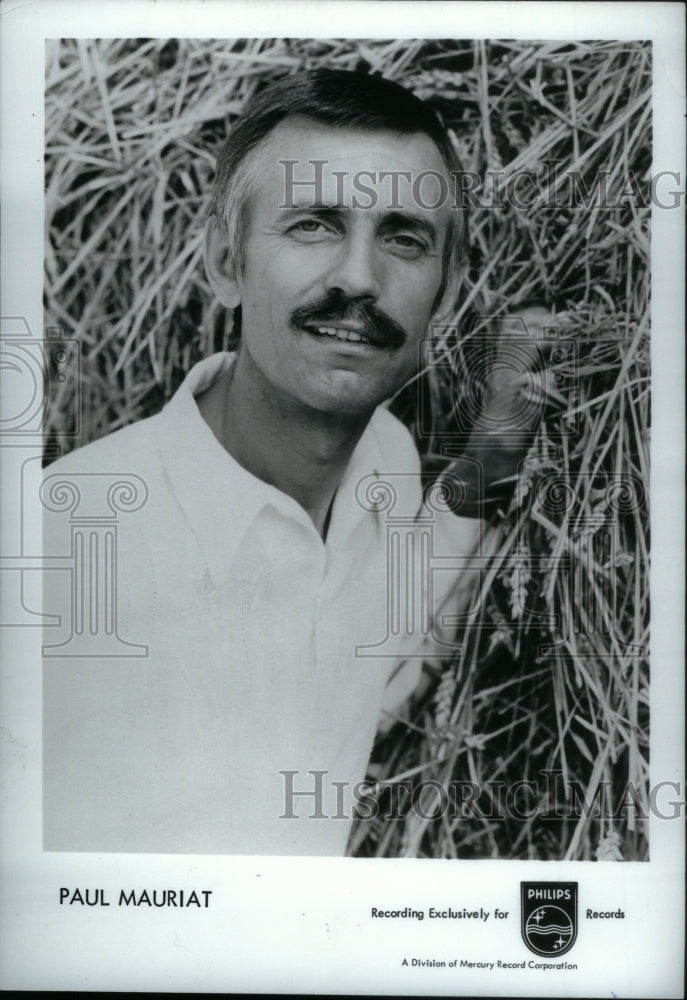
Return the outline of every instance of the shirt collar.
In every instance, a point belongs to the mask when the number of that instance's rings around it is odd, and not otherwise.
[[[221,352],[196,364],[157,419],[156,432],[165,472],[177,500],[201,547],[214,582],[221,580],[256,516],[269,505],[315,532],[314,526],[304,509],[292,498],[248,472],[223,448],[200,413],[195,398],[232,366],[235,354]],[[356,499],[355,492],[358,482],[365,476],[378,471],[383,463],[381,443],[374,415],[355,449],[344,475],[335,499],[327,541],[328,549],[340,548],[363,518],[373,516]]]

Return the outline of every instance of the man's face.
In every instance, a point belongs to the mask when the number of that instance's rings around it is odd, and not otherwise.
[[[426,335],[434,301],[442,283],[442,257],[451,210],[446,202],[436,209],[423,207],[414,196],[412,182],[423,170],[447,174],[439,152],[427,136],[364,131],[354,128],[330,128],[306,118],[293,118],[279,124],[258,156],[241,272],[235,279],[242,306],[242,346],[273,390],[321,411],[366,414],[401,388],[418,368],[418,343]],[[420,200],[431,205],[439,200],[437,180],[429,178],[420,190]],[[313,160],[324,160],[321,190],[315,190]],[[394,194],[389,177],[380,178],[380,172],[403,171]],[[280,161],[298,161],[288,169]],[[363,185],[375,194],[362,193]]]

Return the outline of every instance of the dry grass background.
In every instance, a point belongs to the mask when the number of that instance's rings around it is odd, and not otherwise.
[[[489,328],[487,320],[515,314],[528,299],[547,303],[577,356],[559,355],[559,405],[548,411],[528,457],[512,507],[498,523],[492,563],[480,590],[476,617],[461,633],[462,651],[440,669],[430,665],[431,689],[375,748],[371,773],[380,783],[397,779],[490,782],[542,781],[542,769],[561,771],[561,782],[577,781],[588,800],[605,781],[616,805],[629,781],[648,810],[648,516],[645,499],[631,497],[627,485],[648,483],[649,371],[649,209],[631,196],[615,209],[569,204],[565,171],[578,170],[589,188],[601,170],[617,194],[631,171],[646,190],[651,158],[650,48],[645,43],[403,40],[114,40],[49,42],[46,65],[46,322],[79,339],[83,361],[80,384],[68,378],[58,391],[48,417],[48,443],[69,424],[79,393],[83,416],[82,444],[159,410],[195,361],[227,346],[230,320],[214,300],[202,270],[200,221],[219,148],[248,97],[277,76],[319,66],[375,70],[407,86],[434,105],[449,126],[465,169],[479,172],[496,195],[518,169],[542,173],[545,159],[560,160],[558,206],[542,186],[540,205],[526,211],[510,207],[472,212],[469,265],[442,341],[446,357],[462,375],[477,363],[470,349]],[[446,817],[359,820],[349,847],[358,856],[646,859],[648,825],[629,809],[612,819],[581,815],[567,819]],[[465,385],[444,365],[423,373],[424,411],[406,391],[395,403],[428,458],[440,451],[442,431],[451,428]]]

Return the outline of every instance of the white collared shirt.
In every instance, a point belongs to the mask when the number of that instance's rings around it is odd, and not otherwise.
[[[45,628],[44,695],[44,824],[46,849],[174,853],[343,855],[350,830],[353,785],[363,781],[383,701],[392,708],[402,692],[386,684],[419,639],[390,625],[390,572],[388,511],[370,509],[367,490],[377,479],[393,478],[397,512],[416,513],[422,504],[418,454],[409,434],[389,412],[378,408],[356,447],[334,500],[326,544],[299,503],[246,471],[223,449],[202,417],[194,398],[231,364],[234,356],[220,353],[195,366],[163,412],[64,457],[45,471],[51,486],[72,476],[80,491],[105,488],[112,477],[140,477],[148,494],[138,510],[119,509],[116,528],[116,630],[120,641],[147,655],[101,655],[95,636],[96,655],[53,655],[73,631],[74,571],[62,568],[46,572],[44,611],[62,616],[62,626]],[[73,518],[51,512],[45,519],[45,554],[70,554],[90,563],[95,528],[79,529],[86,541],[75,546]],[[449,516],[452,554],[468,554],[476,544],[480,523]],[[418,678],[421,659],[409,660],[411,677]],[[108,630],[102,619],[87,627]],[[312,794],[321,780],[322,800]],[[408,532],[409,518],[398,522]]]

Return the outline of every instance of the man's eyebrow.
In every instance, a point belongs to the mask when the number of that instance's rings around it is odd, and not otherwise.
[[[292,204],[282,207],[282,212],[286,215],[293,215],[301,213],[305,211],[320,215],[336,213],[347,213],[351,211],[348,206],[337,203],[330,203],[314,202],[310,200],[305,200],[301,203],[292,200]]]

